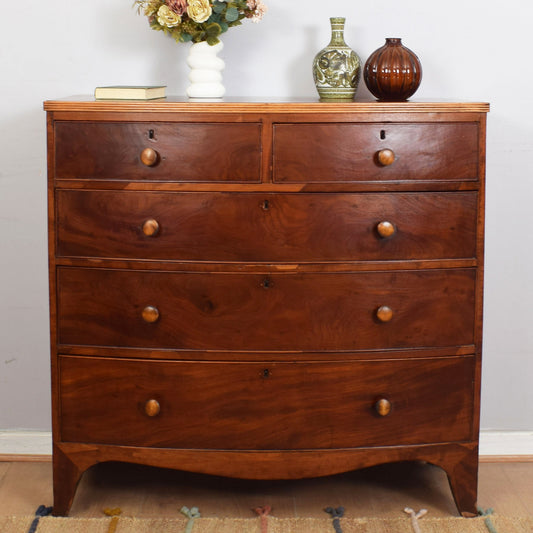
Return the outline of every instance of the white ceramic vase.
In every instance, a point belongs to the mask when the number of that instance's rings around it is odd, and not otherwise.
[[[216,55],[223,49],[223,43],[221,42],[213,46],[209,45],[205,42],[198,42],[191,45],[187,59],[187,63],[191,70],[189,76],[190,84],[187,90],[188,97],[193,98],[221,98],[225,93],[225,88],[222,82],[222,71],[225,66],[224,61]]]

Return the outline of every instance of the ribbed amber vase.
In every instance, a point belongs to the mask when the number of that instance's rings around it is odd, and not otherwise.
[[[364,70],[364,80],[367,87],[372,94],[380,100],[393,101],[401,101],[406,100],[414,94],[420,85],[422,74],[421,64],[417,56],[409,49],[403,45],[400,38],[386,38],[385,45],[373,52],[365,63]]]

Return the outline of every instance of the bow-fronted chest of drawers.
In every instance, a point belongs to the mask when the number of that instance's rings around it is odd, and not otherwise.
[[[458,508],[464,514],[474,514],[476,504],[482,314],[485,121],[487,104],[446,103],[190,102],[170,98],[148,102],[132,101],[57,100],[44,103],[48,114],[48,146],[51,344],[52,362],[55,514],[67,514],[82,472],[103,461],[125,461],[233,477],[287,479],[322,476],[387,462],[423,459],[446,470]]]

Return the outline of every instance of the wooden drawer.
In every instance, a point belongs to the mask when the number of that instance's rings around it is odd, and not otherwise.
[[[345,448],[376,445],[382,446],[468,440],[472,431],[474,363],[472,357],[427,360],[370,361],[354,363],[205,363],[116,360],[101,360],[94,358],[60,357],[60,377],[61,441],[140,446],[213,449],[284,449]],[[376,412],[375,403],[383,399],[391,403],[390,413],[383,417]]]
[[[58,342],[63,345],[88,345],[193,350],[248,351],[326,351],[469,345],[474,343],[474,300],[476,271],[472,269],[342,273],[278,273],[274,274],[210,273],[182,273],[59,267],[58,272]],[[376,317],[380,308],[382,317],[391,321],[383,322]],[[384,310],[387,306],[392,310],[392,319]]]
[[[106,179],[129,180],[157,180],[187,182],[260,182],[261,127],[259,123],[127,123],[89,122],[56,122],[55,127],[55,178],[60,179]],[[152,166],[142,163],[141,155],[146,148],[155,151],[156,158]]]
[[[477,192],[344,194],[175,193],[57,190],[56,195],[57,227],[57,252],[59,256],[169,260],[292,262],[461,258],[476,257]],[[394,235],[382,237],[378,231],[387,222],[392,224]]]
[[[478,123],[401,123],[365,124],[343,123],[315,124],[274,124],[273,155],[273,178],[275,182],[329,182],[431,180],[478,180]],[[388,165],[379,163],[379,152],[390,149],[394,154],[394,161]]]

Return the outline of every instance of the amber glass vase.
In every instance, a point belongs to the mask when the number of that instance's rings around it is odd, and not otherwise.
[[[421,64],[417,56],[409,49],[403,45],[400,38],[386,38],[385,45],[373,52],[365,63],[364,70],[364,80],[367,87],[372,94],[380,100],[393,101],[401,101],[406,100],[414,94],[420,85],[422,74]]]

